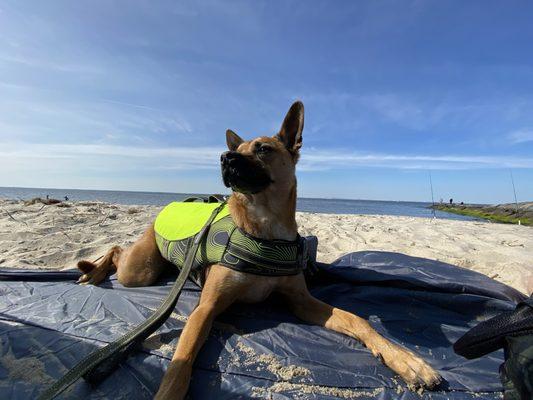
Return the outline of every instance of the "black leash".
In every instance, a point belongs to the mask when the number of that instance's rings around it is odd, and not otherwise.
[[[107,377],[117,366],[120,362],[124,360],[134,348],[159,328],[168,318],[172,312],[178,300],[180,293],[191,270],[196,253],[212,222],[225,204],[224,201],[214,210],[200,232],[195,236],[192,244],[189,248],[182,268],[176,280],[167,297],[159,307],[149,318],[125,335],[113,342],[95,351],[82,360],[61,378],[51,386],[40,396],[38,400],[48,400],[53,399],[82,377],[91,384],[97,384]]]

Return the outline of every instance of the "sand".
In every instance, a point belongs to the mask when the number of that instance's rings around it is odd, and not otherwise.
[[[318,261],[329,262],[348,252],[367,250],[376,250],[398,252],[409,255],[442,261],[479,272],[528,294],[533,291],[533,227],[500,224],[475,221],[462,221],[409,217],[362,215],[340,215],[309,213],[297,213],[297,220],[301,235],[315,235],[319,238]],[[0,199],[0,267],[55,269],[73,268],[79,259],[94,259],[103,254],[112,244],[127,245],[133,243],[153,220],[161,208],[156,206],[132,206],[95,202],[69,202],[56,205],[46,205],[40,204],[26,205],[21,201]]]

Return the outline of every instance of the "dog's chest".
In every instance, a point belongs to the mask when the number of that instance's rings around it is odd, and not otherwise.
[[[249,274],[236,271],[232,271],[232,280],[236,281],[242,288],[238,297],[238,301],[246,303],[255,303],[263,301],[275,290],[279,283],[280,279],[279,277],[268,277]]]

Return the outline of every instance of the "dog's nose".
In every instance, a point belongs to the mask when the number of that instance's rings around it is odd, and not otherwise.
[[[221,154],[221,163],[222,165],[226,165],[230,163],[230,161],[234,160],[236,157],[238,153],[236,152],[228,151]]]
[[[227,163],[227,153],[229,152],[225,152],[221,154],[220,161],[222,165],[228,164]]]

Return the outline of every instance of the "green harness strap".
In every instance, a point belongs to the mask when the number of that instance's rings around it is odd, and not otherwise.
[[[188,250],[183,267],[178,276],[166,299],[150,317],[131,331],[115,341],[95,351],[81,361],[51,386],[40,396],[38,400],[48,400],[53,399],[73,384],[82,376],[90,383],[96,384],[105,378],[121,361],[125,359],[132,350],[160,327],[171,314],[176,304],[182,289],[189,275],[198,247],[205,236],[211,223],[225,204],[224,201],[214,210],[201,230],[194,238],[192,245]]]

